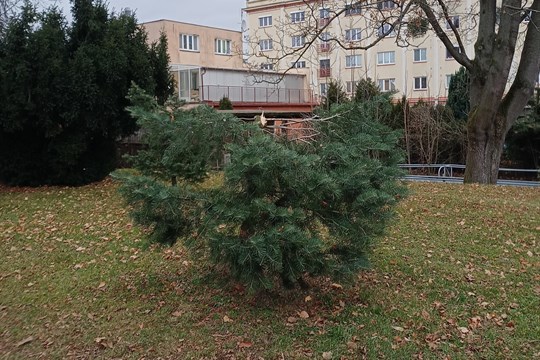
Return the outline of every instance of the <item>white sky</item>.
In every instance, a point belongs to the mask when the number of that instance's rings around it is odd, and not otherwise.
[[[144,22],[161,19],[167,19],[215,27],[230,29],[240,31],[241,29],[241,9],[246,6],[246,0],[130,0],[107,0],[108,8],[117,12],[125,8],[129,8],[135,11],[138,22]],[[71,17],[69,15],[71,6],[69,0],[41,0],[42,5],[52,4],[55,3],[61,8],[63,12],[70,21]]]

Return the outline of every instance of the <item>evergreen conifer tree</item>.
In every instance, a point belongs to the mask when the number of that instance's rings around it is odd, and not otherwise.
[[[139,174],[116,174],[123,182],[121,190],[138,222],[153,229],[152,240],[170,244],[181,239],[189,246],[208,249],[211,259],[228,267],[233,275],[253,288],[272,287],[278,278],[287,287],[303,283],[306,275],[330,274],[338,278],[354,273],[368,265],[368,257],[374,236],[381,235],[392,216],[394,206],[405,191],[397,178],[402,174],[397,165],[402,158],[396,146],[400,134],[373,120],[380,108],[364,104],[351,103],[333,107],[330,112],[321,113],[322,119],[313,119],[310,124],[316,134],[310,142],[292,142],[283,137],[272,136],[258,126],[243,123],[231,116],[217,113],[206,106],[194,110],[166,109],[135,92],[133,98],[143,99],[140,105],[131,108],[143,131],[148,148],[133,159]],[[230,154],[231,162],[225,169],[223,182],[208,188],[202,185],[213,162],[224,150]],[[167,180],[174,176],[179,180],[176,186]]]
[[[110,14],[102,1],[74,0],[72,4],[73,22],[69,27],[62,14],[53,8],[40,13],[28,3],[22,8],[21,13],[10,22],[4,36],[0,38],[0,181],[16,185],[30,185],[55,184],[78,185],[98,180],[109,174],[116,164],[116,142],[119,137],[128,135],[136,131],[136,123],[126,110],[128,103],[126,96],[133,81],[150,93],[155,93],[157,82],[152,75],[169,71],[161,55],[159,62],[153,63],[151,50],[145,32],[138,26],[134,16]],[[162,51],[163,45],[157,45],[156,50]],[[160,98],[167,93],[160,90]]]

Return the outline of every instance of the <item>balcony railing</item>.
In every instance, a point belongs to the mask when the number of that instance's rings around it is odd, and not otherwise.
[[[323,28],[324,27],[330,23],[330,18],[320,18],[318,21],[318,26],[319,28]]]
[[[330,49],[330,44],[328,43],[323,43],[319,44],[319,52],[329,52],[331,48]]]
[[[319,71],[319,77],[330,77],[331,75],[331,68],[320,68]]]
[[[211,85],[206,85],[202,87],[202,100],[216,102],[224,97],[228,97],[231,102],[258,103],[274,103],[297,104],[310,104],[314,102],[314,98],[312,90],[306,89],[291,89],[264,87],[251,87],[233,86]]]

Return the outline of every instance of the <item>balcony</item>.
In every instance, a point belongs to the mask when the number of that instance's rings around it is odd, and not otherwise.
[[[324,67],[319,69],[319,77],[323,78],[324,77],[330,77],[331,75],[331,68],[324,68]]]
[[[309,104],[313,103],[313,94],[312,90],[306,89],[295,89],[267,87],[262,86],[258,87],[229,86],[223,85],[206,85],[202,87],[202,100],[208,103],[218,102],[222,97],[228,97],[236,106],[240,103],[262,103],[266,104],[270,103],[291,104]]]
[[[329,43],[323,43],[319,44],[319,52],[330,52],[331,48]]]
[[[326,26],[330,23],[330,19],[328,18],[320,18],[318,21],[318,27],[321,28],[325,27]]]

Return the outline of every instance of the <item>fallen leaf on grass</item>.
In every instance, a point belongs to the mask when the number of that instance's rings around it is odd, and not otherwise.
[[[307,302],[311,301],[312,300],[311,295],[310,297],[309,295],[305,297],[304,301]]]
[[[332,283],[331,286],[332,288],[337,289],[342,289],[343,287],[343,286],[337,283]]]
[[[290,316],[292,317],[288,317],[287,319],[287,322],[292,324],[297,322],[297,318]]]
[[[305,311],[302,311],[298,313],[299,317],[303,319],[305,319],[309,318],[309,314]]]
[[[31,336],[22,340],[16,344],[16,347],[20,347],[25,345],[35,340],[36,339],[32,336]]]
[[[234,321],[229,317],[226,315],[223,317],[223,322],[228,323],[230,323]]]
[[[108,339],[104,337],[99,337],[94,340],[96,344],[103,348],[112,348],[112,343],[106,340]]]
[[[172,313],[172,316],[175,317],[179,317],[183,314],[182,313],[181,311],[176,311]]]
[[[393,329],[397,331],[401,331],[400,332],[404,331],[404,328],[399,326],[392,326]]]
[[[324,360],[328,360],[332,359],[333,355],[332,352],[323,352],[322,357]]]
[[[462,334],[466,334],[470,332],[470,330],[466,327],[458,327],[458,329]]]
[[[241,348],[249,348],[253,346],[253,343],[252,343],[248,341],[246,341],[238,343],[238,347]]]

